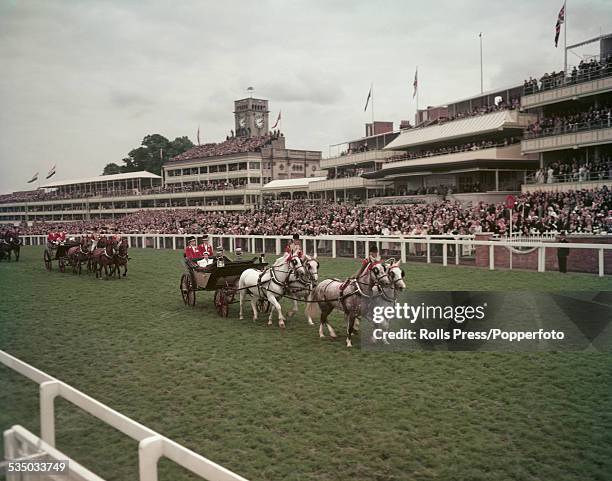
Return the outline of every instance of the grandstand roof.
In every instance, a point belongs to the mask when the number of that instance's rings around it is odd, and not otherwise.
[[[383,148],[386,150],[400,149],[425,144],[439,142],[476,134],[480,134],[497,131],[504,127],[520,127],[516,122],[512,113],[514,111],[507,110],[469,117],[426,127],[410,129],[402,132],[397,138]]]
[[[307,188],[311,182],[326,180],[328,177],[302,177],[304,178],[288,179],[284,179],[274,180],[268,183],[263,186],[262,190],[290,189],[303,188]]]
[[[139,171],[137,172],[133,172],[99,176],[95,177],[76,179],[72,179],[52,182],[39,186],[42,188],[50,188],[68,185],[102,182],[132,179],[162,179],[159,175],[154,174],[147,171]]]

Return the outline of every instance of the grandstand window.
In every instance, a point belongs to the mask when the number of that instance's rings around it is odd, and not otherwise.
[[[260,162],[250,162],[249,165],[249,169],[253,169],[258,170],[260,169]]]
[[[190,171],[191,175],[197,175],[198,173],[198,169],[196,166],[195,168],[191,168]]]
[[[190,175],[190,169],[182,169],[182,174],[183,176]]]
[[[218,171],[221,172],[226,172],[227,170],[227,166],[226,164],[222,164],[218,166]]]
[[[238,164],[238,169],[241,170],[247,170],[247,164],[246,162],[242,162]]]
[[[209,173],[214,173],[218,172],[218,167],[220,166],[215,165],[211,165],[209,168]]]
[[[229,171],[234,171],[238,170],[238,165],[240,165],[236,163],[233,163],[229,164]]]
[[[204,174],[208,173],[208,168],[207,166],[203,166],[199,168],[199,170],[200,174]]]
[[[251,177],[250,180],[251,184],[252,183],[258,184],[260,181],[261,180],[257,177]]]

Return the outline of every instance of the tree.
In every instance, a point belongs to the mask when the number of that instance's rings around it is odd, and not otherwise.
[[[144,137],[140,146],[130,151],[127,157],[121,160],[126,165],[120,166],[114,163],[110,163],[104,168],[103,175],[105,175],[122,172],[148,171],[160,175],[162,165],[171,158],[184,152],[194,146],[187,136],[179,137],[172,141],[159,134],[152,134]]]
[[[108,163],[104,168],[102,175],[109,175],[121,173],[121,166],[115,163]]]

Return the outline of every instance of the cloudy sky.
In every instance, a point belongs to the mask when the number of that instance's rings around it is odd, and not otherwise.
[[[480,92],[478,32],[483,32],[485,90],[519,84],[527,76],[563,68],[563,52],[553,47],[554,25],[562,0],[479,0],[451,1],[265,0],[253,1],[165,0],[0,0],[0,193],[29,188],[26,182],[37,170],[43,175],[57,163],[57,180],[98,175],[106,163],[119,161],[148,134],[159,133],[169,138],[186,135],[194,141],[199,124],[202,141],[221,141],[233,126],[233,100],[244,97],[248,86],[256,87],[255,96],[269,99],[272,120],[281,108],[289,148],[321,149],[327,155],[328,145],[360,137],[371,114],[362,111],[371,81],[374,85],[376,120],[414,119],[415,104],[411,90],[416,65],[419,69],[420,105],[438,105]],[[612,31],[612,3],[608,0],[570,0],[568,7],[568,44]],[[579,60],[571,53],[570,64]]]

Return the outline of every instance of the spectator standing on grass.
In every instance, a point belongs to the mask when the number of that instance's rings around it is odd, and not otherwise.
[[[562,247],[557,249],[557,253],[559,272],[563,273],[567,273],[567,258],[569,255],[570,249],[566,247]],[[564,244],[569,243],[564,232],[562,232],[559,237],[558,242]]]

